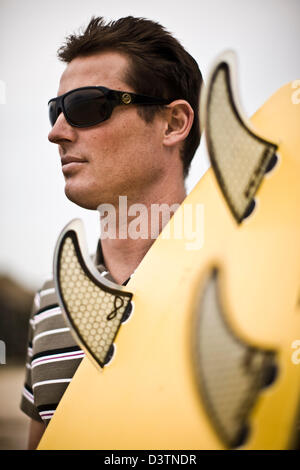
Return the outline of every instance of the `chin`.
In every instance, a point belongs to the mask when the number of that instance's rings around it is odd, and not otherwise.
[[[85,209],[92,210],[97,210],[98,204],[99,206],[98,202],[95,197],[92,196],[89,192],[81,190],[72,190],[66,186],[65,189],[65,194],[68,199],[75,204]]]

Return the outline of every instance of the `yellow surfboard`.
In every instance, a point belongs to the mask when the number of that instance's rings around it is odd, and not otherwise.
[[[152,246],[125,288],[101,279],[89,262],[82,236],[80,222],[74,221],[64,229],[57,246],[54,262],[56,285],[62,307],[76,337],[87,353],[62,399],[39,445],[39,449],[191,449],[287,449],[299,446],[300,390],[300,107],[293,99],[293,83],[283,86],[260,108],[249,122],[244,118],[237,97],[232,54],[227,53],[217,59],[201,101],[201,111],[212,166],[189,195]]]

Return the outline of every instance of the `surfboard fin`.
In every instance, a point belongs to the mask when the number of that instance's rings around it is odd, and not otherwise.
[[[71,331],[77,342],[94,361],[102,368],[110,361],[114,351],[113,343],[122,322],[129,315],[132,308],[132,293],[125,291],[123,286],[118,285],[110,281],[101,275],[93,264],[88,253],[81,220],[75,219],[64,228],[57,242],[54,257],[54,280],[61,307]]]
[[[239,102],[236,84],[236,62],[235,55],[231,50],[220,55],[213,67],[206,87],[203,91],[203,97],[200,104],[201,114],[200,122],[204,123],[207,146],[211,164],[219,185],[229,207],[235,219],[239,224],[245,218],[250,206],[274,155],[277,149],[277,145],[259,136],[258,131],[254,129],[251,123],[244,115]]]
[[[274,351],[258,348],[248,344],[234,333],[228,322],[228,312],[225,312],[219,297],[219,273],[218,269],[213,269],[206,280],[203,291],[197,303],[195,313],[196,324],[194,330],[194,357],[197,381],[202,398],[207,412],[215,429],[223,442],[229,449],[242,445],[249,436],[249,414],[263,388],[271,384],[276,378],[277,370]]]

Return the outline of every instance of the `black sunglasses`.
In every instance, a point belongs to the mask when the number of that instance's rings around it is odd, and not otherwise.
[[[70,125],[78,128],[92,126],[100,123],[108,119],[111,115],[114,108],[119,105],[128,105],[132,104],[145,105],[165,105],[171,102],[167,100],[128,92],[113,90],[100,86],[88,86],[71,90],[71,91],[52,99],[48,103],[50,124],[54,125],[60,113],[63,112],[66,120]]]

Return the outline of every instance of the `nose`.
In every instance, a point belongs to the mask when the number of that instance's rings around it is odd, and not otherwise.
[[[69,125],[64,116],[63,112],[61,112],[58,117],[54,125],[48,135],[48,139],[50,142],[58,144],[62,142],[67,142],[65,141],[73,142],[76,138],[76,132],[75,128],[70,125]]]

